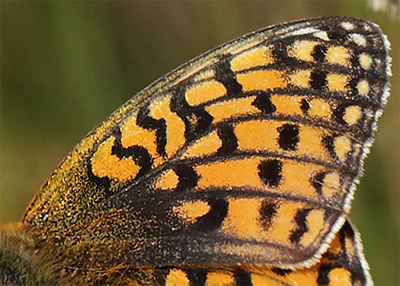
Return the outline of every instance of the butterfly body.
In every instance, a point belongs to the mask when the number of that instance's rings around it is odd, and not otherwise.
[[[363,160],[373,139],[377,119],[385,105],[388,92],[389,60],[387,39],[374,24],[354,18],[333,17],[307,20],[273,26],[241,37],[196,58],[145,88],[86,136],[60,164],[36,195],[15,232],[15,236],[25,247],[22,256],[33,257],[33,268],[51,269],[42,276],[55,284],[210,285],[309,285],[342,280],[354,285],[369,285],[370,280],[357,235],[346,220],[356,184],[361,174]],[[14,237],[2,234],[2,245]]]

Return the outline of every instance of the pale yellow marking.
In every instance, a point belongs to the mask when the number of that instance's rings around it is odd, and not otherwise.
[[[274,59],[272,55],[272,46],[261,46],[263,47],[258,47],[248,51],[242,53],[233,58],[231,62],[231,67],[232,71],[237,72],[241,71],[255,67],[261,66],[265,66],[273,63]]]
[[[179,178],[174,171],[169,169],[161,174],[161,175],[157,180],[155,184],[155,188],[160,189],[166,190],[170,190],[176,188],[179,182]]]
[[[359,61],[361,66],[365,69],[367,70],[371,67],[372,63],[372,59],[371,58],[368,54],[364,53],[362,53],[359,57]]]
[[[345,242],[347,253],[350,255],[348,256],[353,256],[353,258],[356,254],[356,250],[354,246],[354,239],[351,238],[353,237],[346,236],[345,238]]]
[[[187,276],[186,273],[181,270],[177,269],[174,269],[170,271],[167,277],[165,284],[167,286],[188,286],[190,285],[190,281]]]
[[[311,184],[310,185],[311,174],[320,172],[323,169],[320,166],[312,164],[298,163],[294,161],[283,161],[282,172],[282,181],[279,188],[282,192],[286,192],[294,195],[298,195],[305,196],[311,198],[317,198],[318,196]]]
[[[136,164],[132,158],[125,158],[119,159],[116,155],[112,155],[112,148],[114,144],[115,139],[114,137],[110,137],[100,145],[95,153],[91,159],[92,169],[93,174],[101,178],[107,177],[112,179],[116,179],[121,181],[134,178],[138,174],[140,167]]]
[[[197,221],[197,219],[203,216],[209,212],[211,208],[210,207],[208,203],[200,200],[196,201],[187,201],[182,203],[182,205],[173,207],[173,212],[175,213],[182,219],[189,223],[193,223]]]
[[[208,70],[204,71],[194,77],[194,82],[197,82],[210,79],[214,77],[215,75],[215,71],[213,70]]]
[[[342,268],[333,268],[329,273],[329,279],[330,283],[329,286],[335,286],[352,285],[351,273],[347,270]]]
[[[345,66],[349,66],[351,57],[349,53],[349,50],[342,46],[333,46],[329,47],[326,53],[326,60],[331,64],[337,64]]]
[[[352,146],[351,141],[349,137],[345,135],[341,135],[343,136],[336,137],[334,141],[334,148],[336,153],[341,161],[343,162],[346,160],[348,153],[352,150]]]
[[[359,34],[351,34],[350,37],[353,41],[355,43],[360,46],[365,46],[367,42],[365,37],[363,35]]]
[[[305,88],[309,88],[309,83],[311,72],[310,70],[300,70],[289,75],[289,80],[291,84],[301,87]]]
[[[301,98],[297,96],[277,95],[272,95],[271,97],[271,101],[275,106],[277,110],[277,112],[282,114],[289,115],[301,115],[304,113],[301,111],[300,104]]]
[[[343,118],[346,122],[350,126],[356,123],[361,119],[362,115],[362,110],[360,106],[350,106],[348,107],[347,107],[343,116]]]
[[[213,132],[204,137],[203,137],[196,141],[193,145],[189,146],[185,153],[183,155],[184,158],[192,157],[196,157],[213,154],[214,153],[222,146],[222,142],[216,131],[213,131]]]
[[[185,94],[186,99],[189,105],[194,106],[205,103],[218,98],[223,97],[226,93],[226,89],[223,84],[214,80],[210,80],[212,81],[207,81],[193,86],[188,89]]]
[[[329,120],[332,114],[331,106],[330,105],[327,101],[323,99],[315,98],[316,99],[311,99],[309,102],[310,107],[307,113],[311,116],[319,117],[325,119],[325,120]]]
[[[314,127],[315,126],[300,125],[299,132],[299,137],[300,139],[297,145],[297,152],[299,155],[303,155],[320,159],[321,160],[330,161],[330,156],[322,144],[321,141],[325,134],[324,130],[322,128]]]
[[[330,40],[326,32],[324,31],[319,31],[321,32],[317,32],[313,34],[316,37],[326,41],[330,41]]]
[[[205,285],[208,286],[223,286],[234,285],[235,282],[232,271],[228,272],[229,271],[213,271],[208,273],[207,272],[207,276]]]
[[[166,137],[167,137],[165,149],[166,153],[168,157],[172,156],[177,150],[182,147],[186,140],[184,135],[185,129],[185,125],[182,119],[176,114],[170,110],[170,103],[171,97],[166,97],[157,102],[154,102],[150,107],[150,116],[156,119],[164,119],[166,123]]]
[[[156,150],[157,145],[156,144],[156,136],[154,132],[143,128],[137,125],[136,120],[136,115],[134,115],[127,119],[127,120],[123,125],[121,129],[121,142],[123,147],[126,148],[136,145],[142,146],[148,151],[152,158],[159,158],[159,155]]]
[[[354,29],[354,25],[352,23],[348,22],[342,22],[341,25],[345,30],[350,31]]]
[[[278,88],[284,88],[287,86],[287,82],[285,81],[283,72],[275,70],[257,70],[259,71],[254,71],[243,73],[237,75],[237,81],[243,86],[243,91],[264,90]]]
[[[227,101],[219,102],[209,106],[206,106],[206,111],[214,118],[212,123],[216,123],[228,119],[234,118],[242,115],[246,115],[259,114],[261,111],[251,104],[256,98],[255,96],[246,97],[233,99]]]
[[[306,223],[308,227],[308,231],[304,233],[304,234],[301,239],[300,244],[304,246],[304,247],[308,247],[312,245],[315,240],[319,237],[321,231],[325,230],[324,229],[325,224],[324,219],[324,211],[319,209],[314,209],[316,210],[311,210],[307,216],[306,221]]]
[[[367,81],[368,80],[362,80],[358,83],[357,88],[358,92],[362,95],[368,95],[369,89],[369,85]]]
[[[228,199],[229,205],[229,209],[228,213],[221,226],[221,230],[228,235],[231,235],[239,238],[248,239],[254,239],[260,241],[265,241],[267,236],[259,222],[258,218],[259,216],[259,212],[263,199],[259,198],[240,198],[238,199]]]
[[[234,127],[234,132],[236,136],[238,143],[238,149],[245,150],[279,150],[280,148],[277,142],[277,139],[279,135],[277,128],[281,126],[284,123],[275,121],[261,120],[255,120],[253,121],[241,122]]]
[[[266,238],[268,238],[268,241],[276,242],[285,245],[290,245],[291,243],[289,239],[294,226],[294,218],[299,208],[303,208],[305,206],[301,203],[297,202],[286,202],[281,204],[272,220],[271,224],[267,231]]]
[[[324,180],[323,179],[322,191],[323,195],[324,193],[325,198],[329,200],[333,195],[337,194],[341,191],[340,184],[340,177],[339,173],[335,172],[331,172],[331,173],[326,174]]]
[[[328,74],[326,78],[327,84],[328,89],[331,91],[345,91],[348,81],[348,77],[345,75],[335,74],[331,73],[329,74]]]
[[[257,158],[247,158],[245,159],[233,159],[233,160],[217,162],[196,166],[195,170],[199,176],[198,188],[221,187],[226,187],[230,189],[232,187],[243,187],[247,186],[251,187],[262,188],[263,186],[258,176],[258,165],[261,159]]]
[[[304,61],[315,62],[314,57],[311,55],[315,46],[316,46],[320,43],[313,41],[303,40],[301,41],[297,41],[288,48],[288,56],[291,57]]]

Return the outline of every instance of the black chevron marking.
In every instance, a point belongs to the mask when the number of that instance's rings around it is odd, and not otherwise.
[[[236,79],[236,75],[232,70],[230,64],[229,57],[230,59],[229,55],[227,55],[223,58],[221,58],[220,62],[216,65],[215,72],[216,76],[216,80],[223,84],[227,91],[228,98],[229,97],[239,97],[243,96],[242,85],[238,83]]]
[[[166,156],[166,152],[165,150],[167,137],[166,139],[166,128],[167,128],[166,124],[165,119],[155,119],[149,116],[149,110],[147,106],[140,109],[137,115],[137,124],[141,127],[150,130],[154,130],[156,134],[156,141],[157,146],[156,149],[158,153],[159,154],[164,157]]]
[[[178,86],[173,97],[171,99],[170,107],[172,112],[176,113],[184,122],[185,126],[185,138],[189,141],[193,140],[201,134],[210,129],[210,126],[214,118],[207,112],[203,106],[190,106],[186,100],[185,95],[185,85],[183,84],[180,86]]]
[[[217,153],[220,155],[228,155],[232,153],[236,150],[237,150],[238,144],[236,136],[234,133],[232,126],[228,124],[223,124],[218,130],[218,135],[220,138],[222,142],[222,146],[218,149]]]

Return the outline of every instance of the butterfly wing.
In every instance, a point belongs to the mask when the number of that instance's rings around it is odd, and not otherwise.
[[[389,86],[389,44],[377,26],[366,21],[343,17],[333,17],[295,22],[271,27],[234,40],[191,61],[147,87],[89,134],[64,160],[42,187],[26,212],[23,221],[29,234],[42,249],[59,247],[69,256],[59,258],[68,269],[106,269],[119,265],[164,267],[178,265],[260,265],[283,268],[309,266],[318,260],[344,222],[362,167],[362,162],[373,139],[377,119],[385,105]]]

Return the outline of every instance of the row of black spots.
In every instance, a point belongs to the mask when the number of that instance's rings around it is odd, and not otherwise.
[[[155,119],[149,116],[149,106],[145,106],[140,108],[137,115],[136,121],[138,126],[148,130],[154,130],[156,135],[156,149],[158,154],[163,157],[166,157],[166,153],[165,149],[167,141],[166,135],[166,131],[167,127],[166,124],[165,119]]]
[[[223,84],[227,91],[228,98],[232,98],[243,97],[243,90],[242,85],[238,82],[236,78],[236,74],[231,69],[230,61],[232,57],[229,53],[220,58],[218,62],[215,67],[215,79],[219,82]]]
[[[177,114],[181,118],[185,125],[185,139],[189,142],[197,138],[203,133],[210,129],[213,119],[213,117],[205,110],[204,106],[190,106],[186,100],[185,94],[186,90],[186,84],[182,83],[176,87],[174,94],[171,99],[170,106],[171,111]]]

